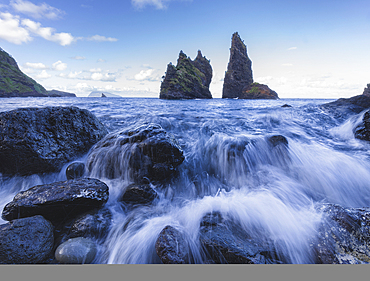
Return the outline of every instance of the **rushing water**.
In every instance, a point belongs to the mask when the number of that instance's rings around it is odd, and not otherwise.
[[[179,176],[177,180],[164,186],[153,186],[160,196],[150,205],[132,209],[117,200],[131,182],[126,177],[108,179],[99,172],[99,166],[86,176],[98,178],[108,184],[110,196],[107,205],[113,213],[113,225],[105,242],[100,241],[97,263],[129,264],[160,263],[154,245],[159,233],[167,224],[182,231],[189,245],[192,263],[201,263],[205,260],[199,244],[200,221],[207,213],[216,211],[240,224],[242,231],[257,239],[267,238],[273,241],[278,252],[288,263],[313,263],[313,253],[309,246],[310,237],[314,237],[322,216],[314,206],[319,203],[335,203],[345,207],[361,207],[370,206],[370,144],[353,138],[353,129],[362,117],[362,113],[339,121],[321,110],[319,105],[330,101],[327,100],[226,100],[221,99],[180,101],[137,98],[12,98],[1,100],[0,112],[22,107],[63,106],[72,105],[90,110],[107,126],[110,132],[152,123],[158,124],[177,138],[186,158],[179,168]],[[0,202],[1,210],[18,192],[39,184],[48,183],[66,179],[65,172],[67,165],[58,173],[44,176],[15,177],[7,180],[1,179]],[[274,135],[284,135],[289,142],[287,151],[273,150],[268,146],[267,138]],[[284,103],[291,104],[290,108],[281,108]],[[86,155],[79,160],[86,161]]]

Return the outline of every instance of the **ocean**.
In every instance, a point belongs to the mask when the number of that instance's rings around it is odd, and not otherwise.
[[[158,235],[165,226],[171,225],[183,232],[189,245],[193,264],[206,262],[199,243],[200,222],[207,213],[216,212],[238,223],[241,230],[255,240],[266,238],[274,242],[278,256],[283,256],[288,263],[307,264],[315,262],[309,240],[316,235],[322,216],[316,205],[324,203],[334,203],[346,208],[370,207],[370,144],[354,138],[353,130],[361,121],[363,113],[338,119],[320,109],[320,105],[334,100],[306,99],[255,100],[218,99],[202,100],[162,100],[155,98],[10,98],[1,100],[0,112],[23,107],[74,106],[92,111],[111,132],[128,128],[134,128],[146,124],[158,124],[164,129],[175,136],[184,152],[185,160],[178,168],[179,174],[177,180],[161,186],[152,186],[160,196],[151,205],[131,208],[118,200],[130,182],[125,179],[108,179],[93,173],[85,176],[99,179],[108,185],[110,196],[106,206],[110,209],[113,215],[112,227],[105,241],[100,241],[98,255],[93,263],[106,264],[142,264],[161,263],[154,246]],[[59,173],[1,179],[0,196],[0,210],[18,193],[36,185],[66,180],[65,170],[68,162]],[[272,150],[268,143],[268,137],[283,135],[288,141],[287,151]],[[86,155],[76,160],[86,162]],[[292,107],[281,107],[287,103]]]

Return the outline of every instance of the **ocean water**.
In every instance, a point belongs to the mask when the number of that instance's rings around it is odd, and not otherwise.
[[[110,197],[107,205],[113,213],[113,224],[106,240],[99,242],[99,253],[94,263],[131,264],[161,263],[154,246],[158,235],[165,226],[170,225],[182,231],[190,247],[192,264],[206,261],[199,244],[200,221],[208,212],[218,212],[238,223],[242,231],[256,239],[266,238],[274,242],[279,255],[290,263],[306,264],[313,262],[313,254],[309,244],[311,238],[315,236],[323,215],[314,207],[322,203],[334,203],[346,207],[370,207],[370,144],[353,138],[353,130],[360,121],[363,113],[339,120],[321,110],[318,106],[331,100],[286,99],[276,100],[226,100],[222,99],[173,101],[150,98],[12,98],[1,100],[0,112],[22,107],[73,106],[87,109],[96,115],[108,128],[110,132],[127,128],[132,128],[151,123],[158,124],[177,138],[186,158],[179,168],[178,180],[165,185],[153,187],[160,197],[148,206],[129,208],[118,200],[130,183],[128,178],[109,179],[94,171],[85,176],[98,178],[109,186]],[[0,178],[0,210],[19,192],[35,185],[62,180],[66,180],[65,171],[67,163],[60,172],[43,176],[15,177],[7,180]],[[284,135],[288,141],[287,150],[273,149],[268,145],[268,138],[275,135]],[[282,108],[287,103],[293,107]],[[78,160],[86,161],[86,155]]]

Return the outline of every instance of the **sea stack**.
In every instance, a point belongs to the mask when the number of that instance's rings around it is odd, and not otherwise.
[[[245,86],[248,86],[253,83],[253,78],[251,65],[253,65],[247,54],[247,48],[239,36],[238,32],[235,32],[232,36],[232,41],[230,51],[230,57],[226,73],[225,74],[223,89],[222,98],[239,98],[240,94]]]
[[[181,51],[180,52],[176,67],[171,63],[168,64],[166,74],[161,84],[160,95],[159,99],[210,99],[212,96],[209,90],[209,86],[212,78],[212,68],[209,60],[202,56],[201,50],[198,54],[194,62]]]
[[[277,93],[273,91],[266,85],[257,83],[253,83],[253,76],[251,67],[252,63],[247,53],[247,48],[237,32],[232,35],[232,41],[230,51],[230,57],[226,73],[225,74],[223,89],[222,98],[254,99],[279,99]]]

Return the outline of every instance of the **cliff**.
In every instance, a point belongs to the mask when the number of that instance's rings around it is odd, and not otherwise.
[[[181,51],[177,63],[176,68],[172,63],[168,64],[166,74],[161,84],[160,95],[159,99],[210,99],[212,96],[209,90],[209,86],[212,78],[212,68],[208,59],[202,56],[201,51],[198,51],[198,54],[194,62]]]
[[[247,50],[246,46],[241,39],[238,33],[236,31],[232,37],[232,41],[230,51],[230,57],[226,73],[225,74],[223,89],[222,98],[238,98],[243,88],[253,83],[253,78],[252,71],[251,67],[252,63],[247,54]]]
[[[75,97],[77,96],[73,93],[65,92],[57,90],[53,90],[49,91],[46,92],[48,92],[48,96],[53,97]]]
[[[47,97],[48,95],[46,89],[31,78],[24,74],[19,68],[15,60],[6,52],[0,48],[0,97]]]

